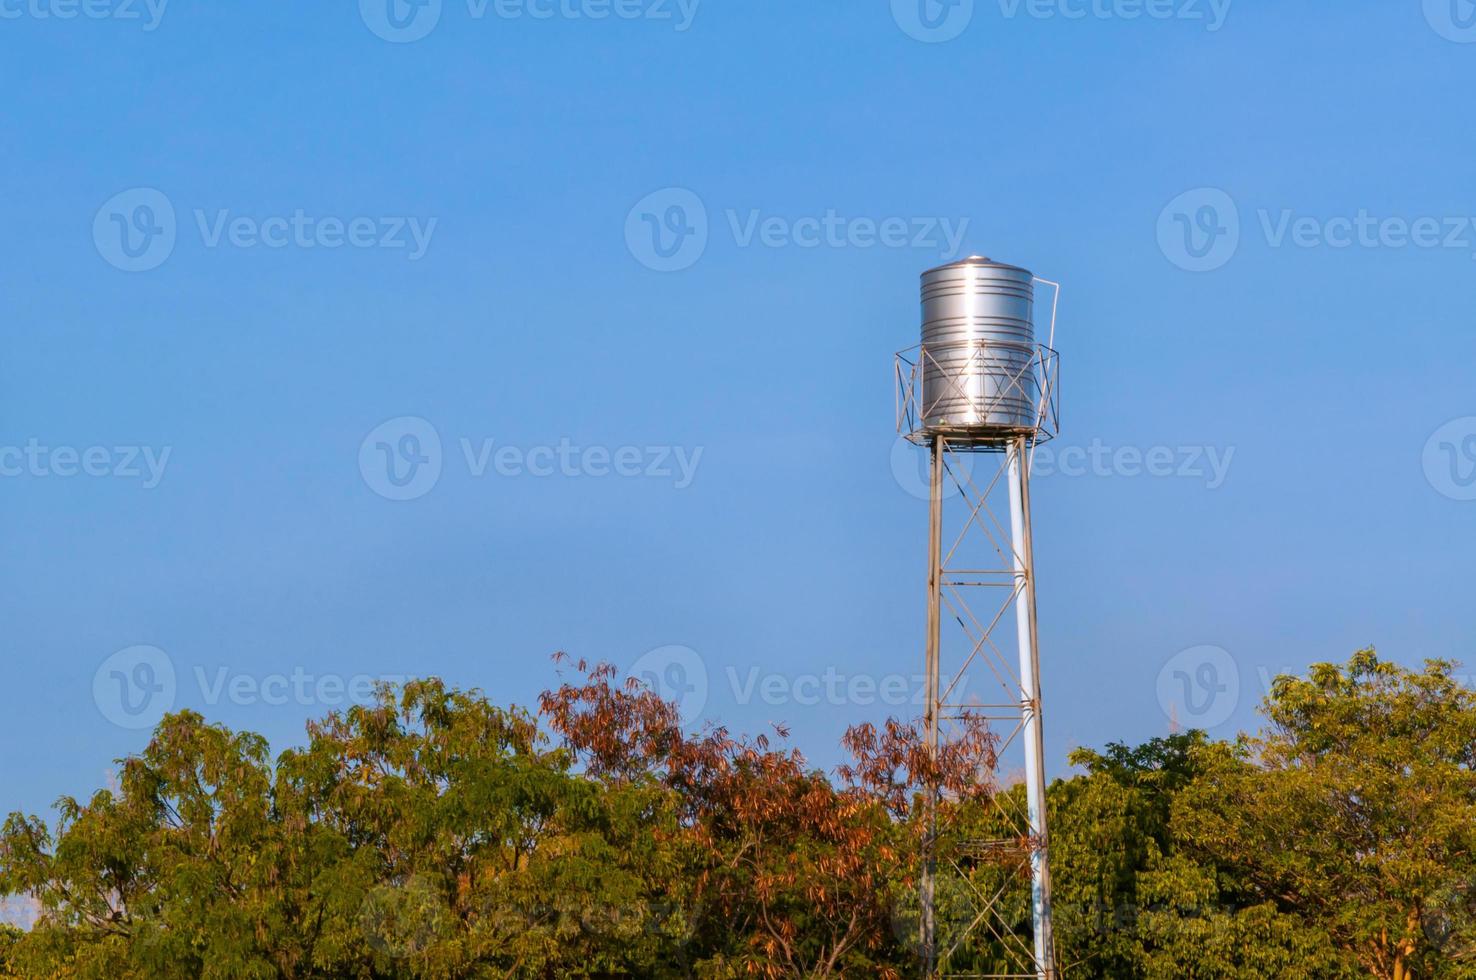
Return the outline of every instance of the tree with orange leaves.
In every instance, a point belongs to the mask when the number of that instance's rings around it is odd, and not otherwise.
[[[913,886],[923,828],[917,801],[928,786],[936,783],[952,806],[978,801],[989,785],[978,776],[992,770],[992,739],[980,724],[935,756],[927,750],[918,727],[891,720],[879,731],[869,725],[850,729],[844,738],[856,761],[841,768],[842,786],[807,768],[799,752],[775,749],[768,737],[736,738],[720,727],[691,736],[682,731],[676,708],[633,682],[617,687],[611,667],[578,664],[584,682],[567,684],[542,696],[541,711],[594,777],[619,783],[653,777],[680,797],[685,851],[692,863],[682,881],[683,900],[694,910],[694,952],[700,951],[701,976],[899,976],[914,969],[911,941],[898,914]]]

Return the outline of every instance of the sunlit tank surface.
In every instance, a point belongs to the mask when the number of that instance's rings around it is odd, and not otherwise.
[[[975,256],[925,271],[921,277],[923,366],[922,389],[922,429],[987,440],[1036,427],[1039,388],[1032,365],[1036,352],[1033,321],[1033,277],[1031,271]]]

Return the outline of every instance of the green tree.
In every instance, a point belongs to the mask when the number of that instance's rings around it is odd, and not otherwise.
[[[310,725],[305,744],[271,759],[264,741],[183,712],[164,719],[144,752],[123,761],[118,789],[59,801],[56,825],[13,813],[0,832],[0,890],[35,898],[43,915],[29,932],[0,927],[0,977],[141,980],[145,978],[588,978],[915,977],[916,893],[926,787],[940,788],[940,849],[952,858],[939,878],[940,934],[960,937],[984,897],[997,895],[1004,933],[976,932],[955,950],[948,967],[993,976],[1018,959],[1030,922],[1020,870],[1035,845],[1001,814],[1023,808],[1022,787],[993,792],[994,738],[977,726],[934,759],[915,725],[857,726],[844,738],[854,760],[829,779],[779,741],[683,730],[675,707],[603,666],[576,664],[577,677],[542,696],[536,715],[422,680]],[[1279,677],[1265,703],[1266,730],[1227,745],[1195,732],[1073,755],[1080,772],[1049,787],[1058,949],[1068,978],[1171,980],[1475,979],[1476,700],[1441,662],[1406,671],[1363,651],[1345,666],[1315,665],[1307,679]]]
[[[1069,962],[1080,962],[1091,976],[1133,976],[1156,980],[1225,980],[1266,977],[1290,980],[1333,980],[1354,975],[1323,932],[1307,924],[1295,908],[1282,908],[1243,893],[1232,864],[1220,868],[1183,849],[1175,817],[1179,802],[1202,783],[1213,744],[1198,731],[1153,740],[1135,748],[1114,744],[1103,752],[1079,751],[1072,760],[1088,770],[1084,778],[1057,786],[1054,798],[1067,814],[1053,837],[1060,857],[1065,917],[1058,935]]]
[[[1405,670],[1364,649],[1344,665],[1314,664],[1308,678],[1278,677],[1263,707],[1270,726],[1258,737],[1243,737],[1234,745],[1207,746],[1199,755],[1206,771],[1177,800],[1172,824],[1185,849],[1214,870],[1221,887],[1238,905],[1292,912],[1323,932],[1368,975],[1391,980],[1476,977],[1472,905],[1476,812],[1476,696],[1458,682],[1449,663],[1430,660],[1420,671]]]
[[[573,773],[573,754],[550,745],[527,714],[495,708],[478,695],[447,691],[437,682],[413,682],[397,697],[382,689],[378,701],[310,726],[308,744],[270,763],[259,736],[233,733],[186,711],[166,718],[142,755],[124,761],[119,792],[100,791],[86,805],[64,798],[54,836],[39,820],[12,815],[0,840],[0,888],[37,897],[46,916],[12,952],[18,973],[32,978],[602,976],[648,972],[667,954],[660,912],[672,868],[676,813],[670,792],[638,781],[611,792]]]
[[[271,760],[260,736],[228,730],[188,711],[166,717],[141,755],[123,760],[119,786],[87,800],[61,799],[57,824],[12,814],[0,835],[0,890],[33,896],[43,915],[30,932],[0,931],[0,965],[15,977],[96,980],[195,978],[450,978],[899,976],[913,965],[892,927],[891,908],[917,858],[910,801],[924,779],[944,785],[959,806],[981,794],[974,782],[986,738],[931,760],[914,725],[851,732],[858,760],[839,784],[806,767],[799,753],[714,730],[683,732],[675,706],[636,686],[617,686],[611,667],[578,665],[582,678],[543,695],[539,716],[491,705],[480,693],[448,690],[439,681],[417,681],[309,726],[306,744]]]

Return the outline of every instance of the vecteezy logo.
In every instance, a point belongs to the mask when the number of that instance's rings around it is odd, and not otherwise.
[[[173,705],[176,692],[176,681],[173,663],[164,651],[154,646],[138,645],[120,650],[104,660],[95,673],[93,681],[93,701],[106,719],[125,729],[144,729],[154,726]]]
[[[374,492],[387,499],[401,501],[416,499],[428,493],[438,482],[442,468],[442,449],[439,434],[431,423],[420,417],[400,417],[381,423],[364,438],[359,451],[359,469],[365,482]]]
[[[95,216],[93,226],[94,243],[100,255],[113,266],[128,272],[142,272],[158,267],[171,255],[176,241],[176,220],[172,204],[162,192],[152,188],[135,188],[119,193],[104,203]]]
[[[1424,8],[1426,19],[1434,30],[1444,38],[1459,43],[1476,43],[1476,0],[1424,0]]]
[[[1470,883],[1459,878],[1439,889],[1436,894],[1420,904],[1427,906],[1421,917],[1421,926],[1425,937],[1435,949],[1445,949],[1453,940],[1459,942],[1463,925],[1471,922],[1476,910],[1476,888]]]
[[[396,958],[411,956],[424,952],[437,938],[447,932],[450,911],[435,880],[428,876],[413,873],[403,884],[386,884],[374,887],[365,897],[359,911],[359,925],[370,945],[380,952]]]
[[[642,264],[655,271],[670,272],[688,268],[700,259],[706,248],[709,232],[707,211],[701,199],[693,192],[684,188],[670,187],[652,193],[641,199],[629,212],[625,226],[625,237],[628,250]]]
[[[892,13],[896,23],[907,35],[917,40],[928,43],[945,42],[960,37],[973,18],[974,0],[891,0]]]
[[[640,657],[630,668],[629,675],[644,684],[664,700],[676,703],[682,724],[690,724],[699,717],[708,697],[709,685],[707,670],[700,656],[691,648],[679,645],[668,645],[651,650]]]
[[[893,442],[890,454],[890,466],[894,480],[908,495],[920,500],[930,500],[931,455],[926,447],[916,445],[899,435]],[[965,453],[950,453],[945,458],[945,471],[943,478],[942,496],[947,499],[961,494],[960,484],[966,485],[971,478],[973,454]]]
[[[1217,646],[1201,645],[1181,651],[1164,664],[1157,677],[1157,697],[1165,715],[1174,721],[1196,728],[1209,729],[1221,724],[1229,718],[1237,706],[1240,692],[1240,677],[1235,661],[1227,651]]]
[[[1214,188],[1201,188],[1186,192],[1173,199],[1163,210],[1158,218],[1157,235],[1160,251],[1175,265],[1190,272],[1205,272],[1220,268],[1232,258],[1238,247],[1241,231],[1238,210],[1232,198],[1224,191]]]
[[[407,43],[417,41],[427,36],[438,24],[442,10],[442,0],[360,0],[359,5],[362,19],[372,32],[384,40],[394,43]]]
[[[1435,490],[1450,499],[1464,501],[1476,500],[1476,417],[1462,417],[1447,422],[1434,432],[1426,442],[1423,453],[1423,466],[1426,479]]]

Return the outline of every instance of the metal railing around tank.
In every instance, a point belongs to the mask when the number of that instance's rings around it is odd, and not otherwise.
[[[944,435],[952,445],[987,450],[996,444],[1002,449],[1016,435],[1027,435],[1035,444],[1054,438],[1059,428],[1059,354],[1047,345],[1033,344],[1028,357],[1021,357],[1018,348],[1001,354],[991,342],[972,342],[964,357],[959,357],[959,345],[951,345],[946,360],[920,344],[895,354],[897,432],[916,444],[925,444],[935,435]]]

